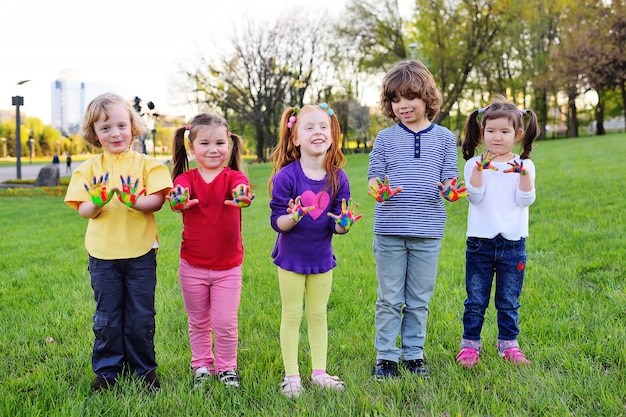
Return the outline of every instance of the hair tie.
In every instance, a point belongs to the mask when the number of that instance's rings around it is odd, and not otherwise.
[[[522,118],[526,113],[526,110],[519,110],[519,113]]]
[[[190,125],[186,125],[185,128],[186,131],[190,131],[191,127]]]
[[[488,108],[490,106],[487,106],[483,108],[479,108],[477,111],[478,114],[484,113]]]
[[[287,126],[290,130],[295,124],[296,120],[296,116],[299,110],[299,108],[294,106],[292,114],[289,118],[288,121]]]
[[[232,137],[232,133],[229,129],[227,132],[227,135],[230,139]]]
[[[324,103],[320,104],[320,106],[322,109],[326,110],[329,116],[332,116],[334,113],[335,112],[331,109],[329,107],[327,103]]]

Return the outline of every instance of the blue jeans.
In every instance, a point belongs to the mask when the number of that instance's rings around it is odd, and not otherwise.
[[[523,284],[526,260],[525,238],[515,241],[510,241],[499,235],[491,239],[468,237],[466,241],[466,284],[467,298],[464,303],[465,308],[463,318],[464,332],[462,338],[473,341],[479,341],[484,320],[484,315],[489,303],[494,273],[496,278],[495,305],[497,310],[498,340],[508,341],[516,340],[519,333],[518,318],[519,299]]]
[[[428,304],[434,291],[438,265],[438,259],[441,247],[441,239],[423,238],[401,236],[375,235],[373,244],[378,284],[378,298],[376,302],[375,317],[377,360],[382,359],[398,362],[401,355],[404,360],[423,359],[423,353],[426,337],[426,325],[428,313]],[[401,337],[401,349],[397,348],[396,340],[399,333]]]
[[[125,366],[140,377],[157,368],[154,346],[155,320],[156,253],[153,249],[144,255],[131,259],[103,260],[89,256],[89,269],[96,307],[93,319],[93,330],[95,338],[92,356],[92,367],[95,375],[109,379],[115,379]]]

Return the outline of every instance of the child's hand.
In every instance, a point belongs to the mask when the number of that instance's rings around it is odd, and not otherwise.
[[[228,200],[224,201],[225,206],[226,205],[243,208],[250,206],[251,203],[255,196],[255,194],[250,194],[250,186],[245,184],[239,184],[232,190],[233,200]]]
[[[137,178],[134,184],[131,189],[131,178],[132,177],[128,176],[126,182],[123,176],[120,176],[122,184],[122,190],[117,189],[118,197],[119,201],[129,207],[133,207],[141,196],[146,194],[145,187],[141,192],[137,193],[137,188],[139,181]]]
[[[385,182],[381,181],[377,176],[376,180],[376,185],[370,184],[368,195],[374,198],[378,202],[383,202],[387,200],[402,191],[402,186],[392,189],[389,185],[389,178],[385,175]]]
[[[357,202],[353,207],[352,204],[352,199],[349,199],[348,203],[346,203],[345,197],[342,201],[342,210],[340,214],[336,215],[332,213],[327,213],[328,216],[334,219],[336,224],[342,227],[347,231],[349,231],[353,224],[357,221],[363,216],[359,214],[355,216],[356,211],[359,205]]]
[[[523,166],[523,161],[517,162],[515,159],[513,162],[508,162],[508,164],[512,167],[508,169],[503,171],[505,173],[518,173],[521,175],[525,175],[527,172],[525,168]]]
[[[443,184],[439,182],[437,184],[443,198],[449,201],[454,202],[463,197],[467,197],[470,193],[466,193],[467,187],[463,187],[464,183],[462,180],[457,187],[457,178],[455,177],[445,189]]]
[[[489,150],[484,154],[481,154],[480,159],[480,161],[476,161],[477,167],[478,165],[478,170],[481,171],[487,169],[498,171],[498,168],[496,167],[491,166],[491,162],[497,157],[500,155],[496,154],[491,154]]]
[[[92,185],[84,184],[84,187],[91,197],[92,202],[99,207],[102,207],[108,203],[112,198],[116,191],[115,189],[107,191],[107,187],[109,174],[107,173],[103,176],[98,179],[94,175]]]
[[[289,207],[286,211],[291,214],[290,219],[296,223],[300,221],[306,214],[314,209],[314,206],[303,207],[301,204],[301,195],[295,198],[295,202],[292,198],[289,202]]]
[[[172,189],[166,197],[170,204],[171,209],[176,212],[181,212],[194,206],[199,203],[198,199],[189,200],[189,189],[178,185]]]

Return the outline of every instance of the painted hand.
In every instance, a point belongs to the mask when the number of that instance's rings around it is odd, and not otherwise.
[[[378,202],[383,202],[387,200],[402,191],[402,186],[392,189],[389,185],[389,179],[386,175],[384,182],[379,179],[381,178],[376,177],[376,185],[369,185],[370,190],[368,193],[368,195],[374,198]]]
[[[525,168],[523,166],[523,161],[517,162],[515,159],[513,162],[508,162],[508,164],[512,167],[508,169],[503,171],[505,173],[518,173],[521,175],[525,175],[527,172]]]
[[[197,199],[189,200],[189,189],[178,185],[174,187],[166,197],[170,204],[171,209],[176,212],[181,212],[190,208],[194,206],[200,202]]]
[[[476,161],[477,167],[478,165],[478,170],[480,171],[488,169],[496,171],[498,171],[498,168],[496,167],[491,166],[491,162],[498,156],[500,155],[496,154],[491,154],[489,150],[484,154],[481,154],[480,159],[480,161]]]
[[[289,207],[287,210],[288,213],[291,214],[290,219],[296,223],[300,221],[306,214],[314,209],[314,206],[303,207],[301,204],[301,195],[295,198],[295,202],[292,198],[289,202]]]
[[[342,227],[347,231],[349,231],[353,224],[360,219],[361,219],[362,215],[355,215],[356,211],[359,205],[357,202],[353,207],[351,198],[346,204],[346,199],[342,199],[342,209],[340,214],[338,215],[329,212],[327,215],[335,220],[335,223]]]
[[[233,199],[224,201],[225,206],[226,205],[243,208],[249,207],[256,194],[250,194],[250,186],[245,184],[239,184],[232,190]]]
[[[137,179],[131,188],[131,178],[129,175],[126,180],[126,182],[123,176],[120,176],[122,184],[122,190],[117,190],[118,196],[119,201],[126,205],[128,207],[133,207],[141,196],[146,194],[145,187],[141,192],[137,193],[137,187],[139,183],[139,179]]]
[[[93,181],[91,185],[85,184],[84,185],[85,190],[90,194],[92,202],[98,206],[101,207],[107,204],[112,198],[116,191],[115,189],[109,191],[107,188],[109,173],[108,175],[108,171],[104,176],[100,176],[99,180],[96,176],[93,177]]]
[[[466,192],[467,187],[463,187],[464,183],[462,180],[457,186],[457,178],[453,178],[449,185],[446,187],[441,183],[436,183],[444,199],[453,202],[457,201],[460,198],[466,197],[470,194]]]

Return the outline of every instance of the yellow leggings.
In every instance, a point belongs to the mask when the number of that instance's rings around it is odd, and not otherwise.
[[[327,325],[327,307],[332,285],[332,270],[325,273],[308,275],[296,273],[278,268],[278,274],[282,305],[280,336],[281,350],[286,376],[299,375],[298,356],[299,331],[302,318],[303,300],[306,295],[306,303],[305,308],[308,332],[308,338],[311,352],[312,370],[326,370],[328,336]]]

